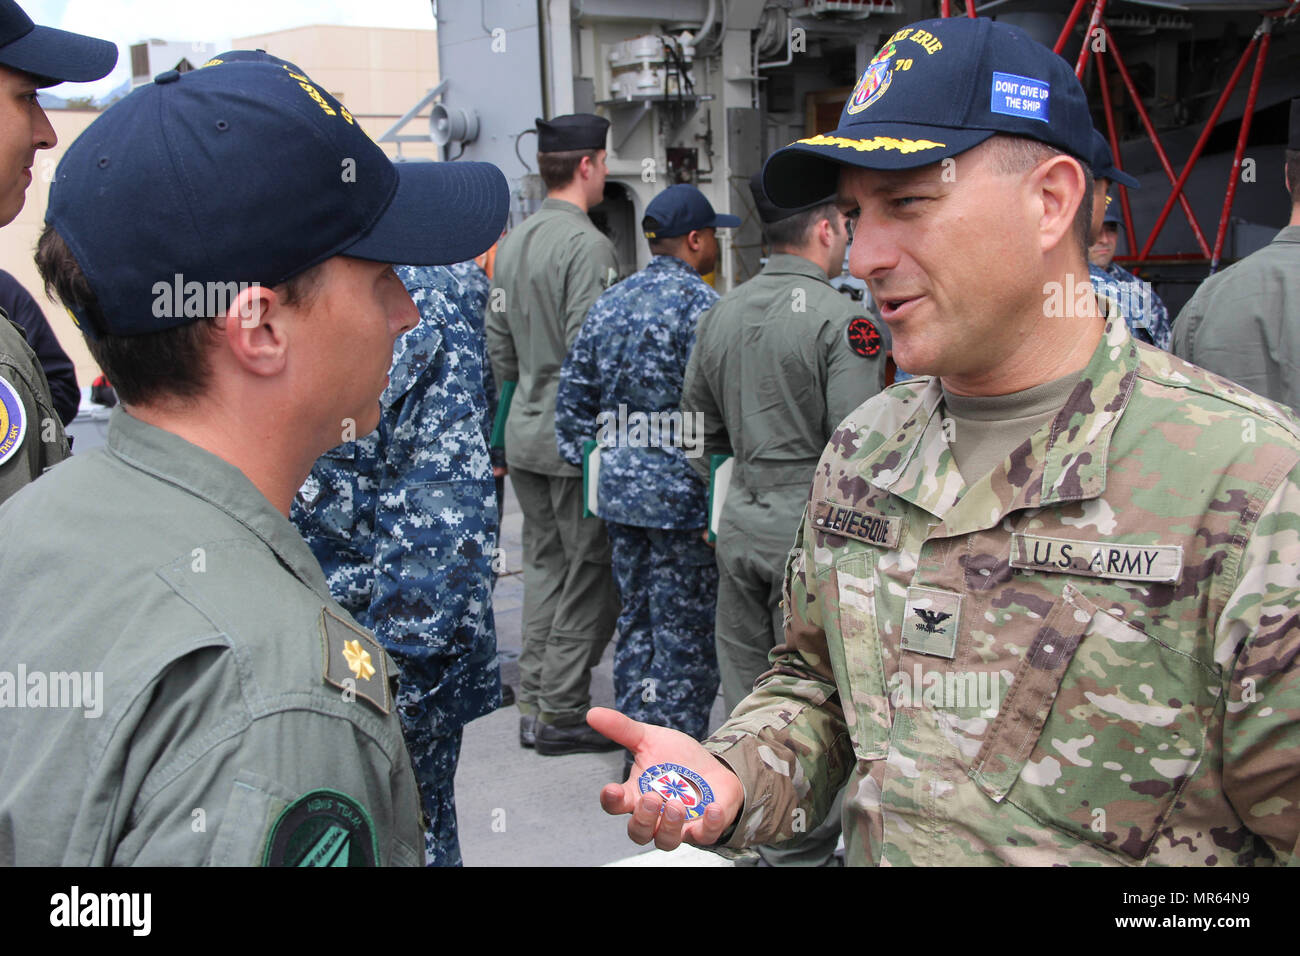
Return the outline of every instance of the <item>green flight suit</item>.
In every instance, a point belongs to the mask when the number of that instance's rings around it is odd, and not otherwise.
[[[377,643],[332,598],[319,565],[295,529],[236,467],[178,437],[132,417],[119,407],[112,414],[106,448],[67,462],[0,509],[0,577],[9,595],[0,634],[0,865],[93,865],[422,864],[423,840],[418,790],[393,703],[393,666]]]
[[[1283,228],[1270,244],[1205,280],[1180,312],[1173,329],[1173,350],[1179,357],[1225,377],[1250,390],[1300,411],[1300,225]]]
[[[70,446],[60,418],[55,411],[46,376],[22,329],[0,310],[0,381],[0,443],[0,502],[5,501],[23,487],[38,478],[49,468],[70,456]],[[10,413],[9,400],[16,400],[21,406],[21,416]]]
[[[579,724],[590,704],[590,672],[612,635],[619,607],[607,535],[599,517],[582,517],[581,471],[559,457],[555,428],[555,407],[560,369],[593,302],[619,275],[614,247],[576,204],[548,197],[538,211],[504,237],[499,248],[485,317],[488,348],[497,382],[517,381],[505,428],[505,457],[524,518],[522,540],[525,590],[518,702],[523,714],[539,712],[542,720],[559,724]]]
[[[798,528],[817,460],[839,422],[885,385],[886,340],[882,337],[873,356],[860,355],[849,346],[846,329],[853,318],[868,321],[883,337],[888,331],[865,307],[833,289],[819,266],[798,255],[774,254],[756,277],[726,295],[699,319],[696,341],[685,375],[681,410],[704,413],[704,454],[690,462],[707,481],[711,455],[732,453],[737,457],[721,518],[716,547],[720,575],[716,621],[716,642],[725,703],[730,711],[750,692],[757,677],[768,669],[768,653],[782,636],[781,587],[786,557]]]

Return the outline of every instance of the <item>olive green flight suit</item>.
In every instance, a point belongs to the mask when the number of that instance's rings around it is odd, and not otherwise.
[[[144,423],[117,408],[110,421],[107,446],[61,465],[0,509],[0,574],[10,598],[0,622],[0,865],[289,865],[423,864],[423,834],[416,782],[393,704],[394,669],[381,647],[332,599],[320,567],[297,531],[236,467],[171,433]]]
[[[564,725],[581,723],[590,703],[590,673],[613,633],[620,604],[612,575],[610,548],[602,520],[582,515],[582,472],[559,457],[555,429],[556,394],[561,366],[593,302],[619,276],[614,247],[577,205],[549,197],[537,212],[501,240],[486,315],[488,348],[497,382],[517,381],[505,428],[505,453],[511,481],[523,511],[524,601],[519,706],[524,715],[539,712],[542,721]]]

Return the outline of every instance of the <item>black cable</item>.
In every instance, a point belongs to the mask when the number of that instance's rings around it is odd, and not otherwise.
[[[528,163],[523,159],[522,155],[519,151],[519,141],[523,135],[538,132],[533,128],[529,128],[516,135],[514,139],[514,150],[517,157],[526,170],[526,173],[531,174],[532,170]]]

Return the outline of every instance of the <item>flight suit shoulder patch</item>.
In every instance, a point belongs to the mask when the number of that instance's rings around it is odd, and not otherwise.
[[[27,415],[20,395],[15,387],[4,377],[0,375],[0,464],[5,463],[19,451],[27,431]]]
[[[327,789],[316,789],[303,795],[286,806],[270,827],[263,853],[262,865],[268,867],[343,867],[376,866],[379,858],[376,830],[372,818],[362,803],[343,793]]]
[[[364,699],[386,716],[391,710],[392,703],[385,651],[369,633],[336,615],[327,608],[322,608],[319,622],[324,656],[324,681]]]
[[[865,358],[874,358],[880,354],[883,344],[883,339],[879,331],[871,320],[864,316],[857,316],[849,320],[845,328],[845,335],[846,341],[851,351]]]

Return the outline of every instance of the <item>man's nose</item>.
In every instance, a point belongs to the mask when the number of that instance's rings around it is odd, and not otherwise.
[[[872,221],[862,213],[855,225],[849,255],[850,274],[857,278],[865,280],[878,277],[897,266],[899,258],[898,243],[887,225]]]

